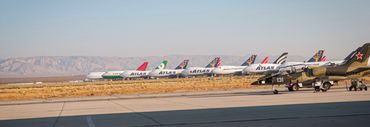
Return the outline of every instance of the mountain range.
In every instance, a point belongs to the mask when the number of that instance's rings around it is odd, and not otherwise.
[[[188,67],[197,66],[203,67],[208,64],[216,55],[170,55],[168,56],[158,56],[136,57],[112,57],[90,56],[46,56],[24,57],[16,57],[12,58],[0,59],[0,77],[4,78],[9,77],[36,77],[59,76],[85,75],[89,72],[96,71],[121,70],[134,69],[145,61],[149,62],[148,70],[150,70],[156,66],[164,59],[169,61],[167,68],[174,68],[181,62],[185,59],[189,59],[190,61]],[[239,65],[245,61],[250,56],[241,56],[219,55],[222,61],[221,65]],[[288,61],[303,61],[306,59],[299,56],[289,56]],[[270,57],[270,62],[273,62],[277,56]],[[261,61],[262,57],[257,57],[256,63]]]

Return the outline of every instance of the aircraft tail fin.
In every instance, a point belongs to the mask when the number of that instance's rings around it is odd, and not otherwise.
[[[284,64],[286,61],[288,53],[286,52],[285,51],[282,55],[277,58],[274,62],[274,64]]]
[[[361,47],[360,47],[354,51],[348,56],[345,59],[345,61],[343,65],[352,66],[358,66],[356,67],[361,66],[359,67],[364,66],[368,66],[369,62],[368,64],[370,53],[370,43],[367,43],[365,44]]]
[[[319,51],[315,53],[313,57],[312,57],[306,62],[317,62],[321,61],[322,58],[324,53],[324,50],[319,50]]]
[[[267,57],[269,56],[265,57],[261,63],[262,64],[267,64],[269,61],[269,57]]]
[[[188,64],[189,60],[184,60],[183,62],[178,65],[175,69],[186,69]]]
[[[139,71],[146,71],[148,64],[148,62],[145,62],[135,70]]]
[[[161,64],[160,64],[155,68],[156,70],[159,69],[165,69],[167,65],[168,61],[167,60],[163,60]]]
[[[217,57],[209,63],[206,67],[207,68],[212,68],[219,67],[221,63],[221,61],[220,57]]]
[[[254,64],[255,60],[257,56],[258,55],[253,55],[249,57],[241,66],[248,66],[252,64]]]
[[[321,62],[325,62],[327,59],[326,55],[325,57],[324,55],[321,60]]]

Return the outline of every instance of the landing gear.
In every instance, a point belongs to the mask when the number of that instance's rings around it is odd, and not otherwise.
[[[357,87],[356,87],[352,85],[349,87],[349,91],[353,91],[351,90],[356,91],[357,91]]]
[[[320,86],[314,86],[314,92],[320,92]]]
[[[331,84],[329,82],[325,82],[323,85],[323,89],[328,90],[331,88]]]
[[[274,89],[273,94],[278,94],[278,92],[279,91],[275,90]]]
[[[321,92],[319,91],[323,92],[326,92],[330,89],[333,82],[334,81],[319,81],[321,80],[317,81],[313,83],[314,91],[315,92]]]
[[[349,87],[349,91],[353,91],[351,90],[357,91],[358,90],[363,91],[361,90],[367,91],[367,86],[366,85],[362,83],[362,81],[353,80],[351,83],[351,86]]]
[[[323,83],[321,90],[323,92],[325,92],[331,88],[331,83],[327,82]]]
[[[272,88],[273,94],[278,94],[279,93],[277,89],[276,91],[275,85],[272,85]]]
[[[295,91],[298,91],[300,86],[298,84],[294,84],[293,87]]]
[[[294,84],[289,84],[287,85],[288,91],[298,91],[299,89],[299,85],[296,83],[292,83]]]
[[[294,91],[293,88],[293,86],[289,86],[288,89],[288,91]]]

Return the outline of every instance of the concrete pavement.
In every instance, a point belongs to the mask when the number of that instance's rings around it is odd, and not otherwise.
[[[226,91],[184,94],[169,94],[152,97],[148,96],[140,97],[121,97],[110,98],[104,97],[100,98],[76,100],[72,99],[46,102],[20,103],[11,102],[7,104],[3,101],[0,105],[0,127],[16,127],[20,126],[51,127],[75,126],[82,127],[98,127],[135,126],[139,127],[146,126],[250,126],[329,126],[370,126],[370,93],[366,91],[349,92],[342,88],[334,89],[325,93],[314,93],[310,90],[297,92],[283,92],[277,95],[272,95],[269,89],[263,90],[248,90]]]

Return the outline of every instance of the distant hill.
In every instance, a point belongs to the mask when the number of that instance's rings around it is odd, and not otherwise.
[[[25,77],[48,76],[63,76],[84,75],[92,71],[122,70],[129,69],[136,69],[142,62],[146,61],[150,62],[148,70],[150,70],[159,64],[163,59],[167,59],[169,61],[168,68],[175,68],[182,60],[186,59],[190,60],[189,66],[200,66],[202,67],[209,63],[216,55],[171,55],[169,56],[159,56],[137,57],[110,57],[88,56],[47,56],[27,57],[9,58],[0,60],[0,77],[4,78],[7,77]],[[246,60],[250,56],[226,56],[220,55],[222,61],[222,65],[239,65]],[[288,61],[301,61],[305,60],[304,58],[297,56],[289,56]],[[270,62],[273,62],[277,56],[270,57]],[[261,61],[262,57],[258,57],[256,62]]]

